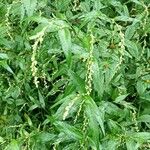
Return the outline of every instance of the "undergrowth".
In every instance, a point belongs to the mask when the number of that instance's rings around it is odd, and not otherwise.
[[[150,149],[150,5],[149,0],[0,0],[0,108],[0,149],[3,150],[110,150],[131,150]]]

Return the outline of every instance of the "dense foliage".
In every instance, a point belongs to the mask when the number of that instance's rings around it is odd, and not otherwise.
[[[7,150],[109,150],[125,150],[150,149],[150,5],[149,0],[62,0],[0,0],[0,108],[0,150]]]

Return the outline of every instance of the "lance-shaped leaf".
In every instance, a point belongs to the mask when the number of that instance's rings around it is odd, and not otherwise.
[[[71,55],[71,36],[70,32],[68,28],[63,28],[58,31],[59,37],[61,44],[62,48],[67,59],[69,60],[69,59]]]
[[[77,128],[66,123],[64,122],[58,121],[53,124],[58,128],[58,129],[60,132],[65,133],[65,136],[66,134],[69,138],[70,136],[70,139],[77,140],[81,140],[82,139],[82,135],[78,129]]]
[[[100,127],[103,134],[105,135],[104,123],[104,119],[103,114],[104,116],[103,112],[101,112],[96,104],[92,98],[88,96],[85,96],[85,100],[86,98],[85,103],[85,107],[87,115],[89,115],[89,119],[90,119],[94,118],[92,119],[96,120],[97,124],[99,124]]]
[[[94,62],[93,67],[94,74],[93,75],[93,81],[95,90],[97,91],[99,96],[102,97],[103,96],[104,88],[104,76],[101,69],[100,68],[98,64],[98,62]]]

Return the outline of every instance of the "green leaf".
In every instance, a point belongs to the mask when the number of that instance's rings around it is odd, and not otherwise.
[[[37,104],[32,105],[29,109],[29,111],[31,111],[39,107]]]
[[[61,150],[70,150],[77,149],[77,147],[79,147],[78,143],[76,142],[74,142],[70,144],[66,144],[68,145],[62,148],[64,149]]]
[[[127,140],[126,143],[127,150],[138,150],[139,146],[139,144],[132,140]]]
[[[42,132],[38,134],[36,138],[37,140],[38,141],[44,143],[48,142],[52,140],[57,136],[53,134],[48,132]]]
[[[31,96],[29,96],[30,99],[33,104],[35,104],[36,107],[37,105],[40,109],[41,106],[39,101],[35,99]]]
[[[137,28],[136,27],[134,24],[129,26],[128,26],[126,31],[125,32],[125,38],[129,40],[132,38],[135,33]]]
[[[0,58],[3,59],[9,59],[8,55],[4,53],[0,53]]]
[[[3,143],[4,142],[4,138],[0,136],[0,143]]]
[[[17,85],[14,89],[13,87],[13,91],[12,94],[11,94],[14,99],[17,99],[20,94],[20,92],[21,92],[19,87]]]
[[[6,150],[20,150],[20,145],[19,147],[18,141],[13,139],[9,145],[7,146]]]
[[[105,136],[104,122],[103,117],[104,113],[103,115],[104,112],[101,112],[97,106],[96,104],[91,97],[87,96],[85,96],[86,111],[87,115],[90,115],[91,120],[93,118],[96,122],[97,120],[97,122],[100,126],[102,132]]]
[[[32,16],[36,8],[37,4],[37,0],[22,0],[23,5],[25,9],[28,16]]]
[[[53,108],[63,103],[70,101],[70,99],[72,99],[77,96],[75,93],[71,93],[73,94],[68,95],[65,97],[60,97],[62,98],[58,100],[52,107]]]
[[[146,141],[150,140],[150,133],[148,132],[141,132],[137,133],[131,133],[131,135],[129,134],[132,138],[133,139],[139,142],[148,142]]]
[[[98,93],[101,98],[103,96],[104,88],[105,88],[104,83],[104,76],[101,69],[100,68],[98,64],[99,63],[95,61],[93,65],[93,72],[94,70],[93,79],[94,87],[95,89]]]
[[[121,129],[117,122],[113,121],[114,120],[109,119],[107,123],[110,131],[112,134],[116,134],[121,132]]]
[[[81,97],[79,97],[76,95],[75,94],[73,98],[71,95],[67,97],[57,102],[59,103],[56,104],[61,103],[62,103],[58,109],[57,110],[55,114],[53,115],[59,120],[64,120],[70,116],[70,113],[72,117],[72,113],[76,112],[78,107],[79,107],[80,104],[82,100]],[[67,115],[66,113],[67,111]]]
[[[114,139],[111,139],[107,141],[103,144],[103,149],[106,150],[110,150],[111,149],[112,150],[116,150],[117,145],[118,147],[119,142],[118,141]]]
[[[93,10],[93,11],[86,13],[81,16],[79,17],[81,18],[83,18],[87,21],[91,21],[89,20],[97,18],[99,14],[98,15],[98,11]]]
[[[139,5],[143,5],[140,1],[136,0],[130,0],[133,2]]]
[[[143,83],[140,79],[138,82],[137,80],[136,88],[139,95],[142,95],[145,91],[147,87],[144,82]]]
[[[36,28],[32,34],[34,34],[29,37],[31,41],[32,40],[35,40],[40,37],[44,35],[46,31],[46,30],[48,27],[48,25],[43,24],[41,25],[40,25]]]
[[[62,33],[64,37],[65,35],[65,38],[69,38],[68,39],[64,39],[64,40],[68,40],[68,41],[65,42],[70,42],[69,39],[70,41],[71,39],[71,34],[70,36],[69,26],[65,21],[58,19],[53,19],[49,20],[48,26],[48,30],[47,28],[48,32],[53,32],[60,31],[60,37]],[[60,30],[64,30],[65,29],[68,31],[62,31]],[[61,39],[60,40],[61,42]]]
[[[58,121],[54,123],[54,124],[58,129],[59,130],[64,133],[69,137],[72,139],[79,140],[83,139],[82,138],[82,135],[76,127],[75,129],[75,127],[68,124],[64,122]]]
[[[61,44],[63,50],[66,57],[67,58],[69,59],[71,54],[71,44],[72,46],[71,40],[71,36],[70,32],[68,28],[62,28],[62,29],[58,31],[59,37]]]
[[[96,0],[94,2],[94,6],[97,11],[105,7],[101,2],[102,1]]]
[[[24,116],[27,121],[29,125],[29,126],[33,126],[33,124],[29,116],[25,113]]]
[[[56,4],[57,8],[57,10],[62,11],[66,11],[69,7],[69,3],[72,1],[70,0],[63,0],[59,1],[56,1],[57,6]]]
[[[83,79],[76,73],[70,70],[68,72],[72,82],[73,82],[73,85],[75,85],[78,91],[82,93],[85,93],[86,91],[85,87],[85,83]]]
[[[42,108],[45,108],[45,101],[40,91],[38,89],[39,98],[40,104]]]
[[[118,16],[114,18],[116,22],[117,21],[127,21],[132,22],[136,20],[135,18],[127,17],[129,16],[125,16],[121,15],[123,16]],[[138,21],[138,20],[137,19],[137,21]]]
[[[94,146],[98,148],[98,144],[100,139],[99,140],[100,135],[100,131],[99,126],[96,120],[96,116],[93,115],[96,115],[92,113],[92,110],[89,104],[88,106],[86,103],[86,108],[85,109],[86,115],[89,120],[89,127],[90,131],[89,129],[89,135],[91,138],[93,142]]]
[[[137,121],[140,122],[149,122],[150,124],[150,115],[146,114],[147,115],[143,115],[139,117],[138,117]]]
[[[113,63],[109,66],[110,67],[106,69],[105,74],[105,78],[106,88],[109,88],[109,86],[108,86],[116,73],[118,68],[117,67],[119,62],[115,62]]]
[[[0,45],[2,45],[8,49],[14,48],[13,47],[13,42],[8,40],[5,38],[0,38]]]
[[[126,95],[121,95],[116,98],[114,102],[117,103],[119,103],[125,99],[128,95],[129,94],[124,94]]]
[[[4,68],[9,72],[14,75],[14,73],[10,66],[8,65],[6,61],[2,61],[1,60],[0,65]]]
[[[130,54],[137,59],[139,58],[139,52],[137,44],[135,42],[127,40],[125,40],[125,44],[127,47]]]
[[[139,97],[142,99],[150,102],[150,92],[146,92]]]

